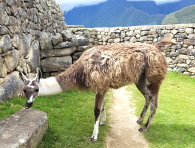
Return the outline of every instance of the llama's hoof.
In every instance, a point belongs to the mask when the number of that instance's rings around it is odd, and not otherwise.
[[[137,130],[140,132],[146,132],[148,130],[144,128],[141,128]]]
[[[141,119],[137,120],[137,124],[141,124],[143,121],[144,120],[139,120]]]
[[[100,122],[99,124],[100,126],[104,126],[105,124],[105,122]]]
[[[96,142],[97,141],[97,137],[96,139],[93,135],[91,138],[91,142]]]

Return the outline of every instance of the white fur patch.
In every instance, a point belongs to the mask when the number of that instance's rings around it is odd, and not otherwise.
[[[32,103],[34,101],[33,94],[27,101],[28,103]]]
[[[99,131],[99,121],[96,121],[94,125],[94,128],[93,133],[91,138],[95,140],[97,140]]]
[[[58,82],[57,82],[55,77],[49,77],[51,78],[44,79],[40,79],[39,87],[39,91],[38,96],[50,95],[55,94],[62,92],[62,88],[60,86]]]
[[[34,87],[32,84],[33,80],[31,80],[28,84],[27,86],[31,88],[35,88]]]

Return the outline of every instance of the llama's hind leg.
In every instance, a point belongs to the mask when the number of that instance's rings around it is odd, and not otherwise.
[[[146,114],[147,110],[149,106],[149,95],[144,95],[145,99],[145,104],[139,118],[137,121],[138,124],[141,124],[143,121]]]
[[[150,114],[146,124],[145,123],[145,127],[144,128],[140,128],[139,130],[140,132],[144,132],[147,131],[151,124],[151,122],[156,112],[156,110],[158,106],[158,95],[160,84],[152,84],[148,86],[148,88],[150,91],[151,96],[149,97],[150,107]]]
[[[98,94],[100,93],[96,94],[96,98],[94,110],[95,120],[94,128],[93,133],[91,137],[91,141],[93,142],[97,141],[99,130],[100,113],[101,109],[102,110],[104,99],[104,95],[102,94]]]
[[[105,106],[105,102],[104,100],[103,106],[101,112],[100,125],[101,126],[105,125],[106,119],[106,115]]]
[[[146,114],[147,110],[149,106],[149,91],[146,84],[146,79],[144,74],[140,77],[140,81],[139,79],[138,83],[136,83],[136,86],[140,92],[141,92],[145,99],[145,104],[138,120],[137,121],[138,124],[142,123]]]

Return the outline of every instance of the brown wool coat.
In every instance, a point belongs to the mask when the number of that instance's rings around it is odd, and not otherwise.
[[[130,83],[138,83],[140,76],[144,74],[148,83],[150,84],[155,83],[160,83],[165,77],[167,69],[167,65],[166,60],[164,56],[159,50],[167,44],[174,43],[170,40],[164,40],[154,45],[140,43],[122,44],[120,43],[102,46],[96,46],[85,51],[82,55],[72,66],[62,73],[55,77],[56,78],[63,90],[71,89],[75,88],[80,89],[91,89],[97,92],[105,93],[109,88],[118,88],[122,86],[126,85]]]

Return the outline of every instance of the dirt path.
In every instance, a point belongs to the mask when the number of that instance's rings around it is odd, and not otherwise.
[[[134,114],[134,108],[130,108],[131,100],[130,102],[131,97],[131,93],[127,91],[126,92],[126,87],[122,87],[122,88],[115,90],[113,90],[113,101],[114,101],[113,105],[109,111],[110,113],[110,131],[107,137],[106,138],[106,148],[147,148],[148,146],[147,142],[144,138],[142,134],[138,132],[139,124],[138,126],[136,122],[137,118]]]

